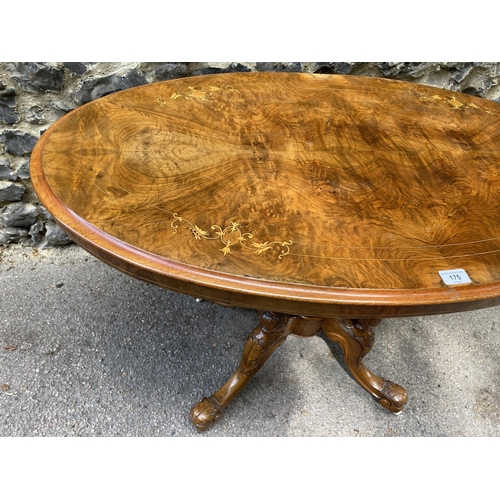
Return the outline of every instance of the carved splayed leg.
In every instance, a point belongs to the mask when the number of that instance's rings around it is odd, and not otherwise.
[[[193,407],[190,414],[192,422],[199,431],[203,431],[209,428],[221,415],[224,409],[237,395],[255,375],[274,351],[280,345],[284,342],[287,336],[291,333],[298,318],[291,316],[269,312],[259,312],[259,326],[250,334],[245,342],[242,358],[239,367],[225,385],[212,395],[202,400]]]
[[[370,350],[373,345],[374,337],[372,328],[378,324],[381,320],[359,320],[337,319],[327,319],[322,323],[322,328],[328,338],[341,346],[346,364],[356,381],[376,399],[380,405],[395,413],[401,412],[407,402],[407,391],[402,387],[392,382],[383,379],[370,372],[363,363],[363,358]]]

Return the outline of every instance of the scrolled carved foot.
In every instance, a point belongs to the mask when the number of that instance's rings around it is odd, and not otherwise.
[[[197,430],[202,431],[206,430],[221,416],[224,409],[248,383],[278,346],[282,343],[291,332],[298,321],[297,317],[271,312],[260,312],[259,317],[259,324],[246,339],[240,364],[235,372],[223,386],[211,396],[205,398],[194,406],[190,412],[191,420]]]
[[[222,414],[223,409],[221,406],[213,396],[205,397],[191,409],[190,416],[192,422],[198,431],[204,431],[211,427],[215,421],[219,419]]]
[[[381,397],[378,401],[381,406],[396,414],[400,414],[407,402],[407,391],[401,386],[392,382],[386,380],[380,390]]]
[[[336,342],[341,346],[347,366],[356,381],[378,401],[381,406],[396,414],[401,412],[407,402],[407,392],[403,387],[375,375],[364,365],[363,358],[370,350],[374,342],[374,336],[372,328],[378,324],[380,320],[350,320],[341,318],[336,320],[332,319],[325,320],[322,326],[325,333],[332,341]]]

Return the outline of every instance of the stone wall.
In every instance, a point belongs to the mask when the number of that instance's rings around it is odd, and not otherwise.
[[[500,63],[351,63],[347,62],[211,63],[100,63],[78,62],[52,63],[4,63],[0,64],[0,244],[19,243],[28,246],[52,246],[69,244],[69,240],[57,226],[37,199],[30,182],[29,165],[30,154],[39,137],[55,121],[69,111],[83,104],[113,92],[148,83],[176,78],[212,73],[251,71],[286,71],[318,73],[362,75],[404,80],[454,90],[500,102]]]

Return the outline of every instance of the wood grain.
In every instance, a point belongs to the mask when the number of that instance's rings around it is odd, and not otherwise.
[[[42,136],[31,157],[32,179],[37,195],[65,231],[79,244],[109,264],[142,280],[225,304],[320,317],[374,317],[442,313],[500,304],[500,105],[479,98],[419,85],[373,78],[283,73],[245,73],[192,77],[133,88],[89,103],[63,117]],[[472,281],[471,285],[446,286],[437,271],[464,268]]]

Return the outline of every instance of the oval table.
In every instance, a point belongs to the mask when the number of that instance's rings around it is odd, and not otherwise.
[[[372,329],[381,318],[446,313],[493,306],[500,303],[500,105],[476,97],[398,81],[364,77],[286,73],[241,73],[199,76],[151,84],[112,94],[80,107],[57,121],[38,141],[31,158],[31,178],[38,197],[63,230],[79,245],[111,266],[138,279],[227,306],[241,306],[259,310],[259,324],[246,340],[240,365],[224,386],[194,406],[190,416],[197,429],[206,430],[290,333],[309,338],[321,332],[341,346],[347,366],[357,382],[391,412],[400,412],[408,399],[405,389],[370,372],[362,361],[375,340]]]

